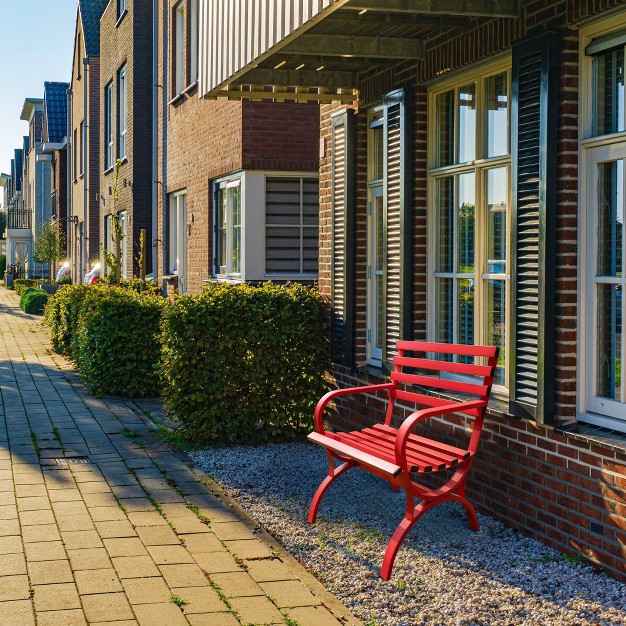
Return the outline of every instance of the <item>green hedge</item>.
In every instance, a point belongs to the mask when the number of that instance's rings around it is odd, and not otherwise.
[[[20,306],[25,313],[32,314],[40,314],[44,312],[44,308],[49,296],[46,292],[38,288],[31,287],[26,289],[22,294],[20,300]]]
[[[0,254],[0,280],[4,279],[6,271],[6,255],[2,254]]]
[[[185,436],[198,443],[222,441],[253,442],[288,439],[311,429],[315,404],[324,391],[328,349],[324,298],[314,289],[295,284],[282,287],[268,283],[260,287],[212,285],[200,296],[184,295],[166,310],[163,323],[163,362],[164,398],[168,408],[181,424]]]
[[[25,291],[25,290],[29,288],[38,287],[41,281],[36,280],[32,279],[14,279],[13,284],[14,288],[17,294],[21,296]]]
[[[97,287],[81,284],[64,286],[53,295],[49,299],[45,309],[45,319],[51,329],[51,340],[54,351],[75,360],[76,353],[75,340],[79,311],[88,292]]]
[[[166,300],[159,296],[140,294],[128,289],[102,286],[88,289],[81,303],[78,314],[75,339],[72,343],[72,351],[82,379],[88,389],[97,394],[112,394],[136,397],[157,395],[159,390],[160,324],[162,313],[167,304]]]

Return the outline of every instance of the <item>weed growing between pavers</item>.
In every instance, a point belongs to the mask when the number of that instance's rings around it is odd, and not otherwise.
[[[169,601],[177,606],[182,609],[184,606],[188,604],[188,601],[181,597],[175,594],[172,594]]]

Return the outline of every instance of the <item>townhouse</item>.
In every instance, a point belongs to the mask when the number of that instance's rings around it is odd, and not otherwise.
[[[68,166],[69,176],[68,193],[69,199],[67,220],[68,224],[68,255],[70,260],[72,278],[80,282],[86,270],[100,258],[100,108],[101,104],[100,81],[100,19],[109,0],[78,0],[68,103]]]
[[[100,120],[101,138],[100,216],[101,250],[114,251],[112,216],[114,209],[114,196],[116,165],[119,161],[117,189],[119,215],[123,233],[121,241],[121,277],[128,278],[139,274],[138,262],[141,231],[145,231],[146,266],[151,267],[151,248],[150,244],[152,213],[151,203],[152,183],[152,33],[153,15],[152,0],[120,0],[109,3],[102,16],[100,26],[100,78],[101,92]]]
[[[626,145],[623,72],[626,40],[626,11],[618,0],[580,2],[573,0],[426,3],[395,0],[290,0],[282,5],[237,3],[234,11],[222,11],[219,0],[202,0],[199,96],[231,100],[320,101],[320,157],[319,286],[330,299],[333,373],[339,387],[379,381],[391,368],[397,339],[410,339],[499,345],[502,352],[481,450],[467,488],[480,510],[567,553],[581,555],[619,577],[626,578],[626,382],[621,373],[624,348],[624,165]],[[344,403],[342,430],[380,416],[382,402],[369,396],[365,404]],[[452,442],[465,434],[465,422],[460,417],[451,423],[432,419],[426,426]],[[398,403],[397,418],[413,410]]]
[[[6,231],[6,244],[7,270],[11,267],[16,268],[19,275],[24,276],[25,268],[32,253],[31,211],[24,209],[22,199],[23,161],[23,148],[14,150],[14,157],[11,161],[10,175],[6,177],[5,189],[7,222]]]
[[[156,218],[152,235],[155,263],[155,275],[166,291],[199,293],[207,281],[251,282],[296,280],[310,282],[317,278],[318,216],[318,166],[319,104],[308,104],[206,100],[198,93],[200,0],[161,0],[156,18],[157,47],[153,98],[157,115],[155,125],[155,143],[158,147],[153,166],[153,199]]]

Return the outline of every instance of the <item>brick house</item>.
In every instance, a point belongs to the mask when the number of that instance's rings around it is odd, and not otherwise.
[[[29,278],[40,278],[47,274],[47,264],[37,263],[33,260],[34,242],[43,225],[50,221],[51,209],[51,200],[49,191],[51,170],[49,161],[41,158],[43,131],[43,100],[39,98],[26,98],[21,112],[20,119],[28,123],[28,135],[25,139],[23,150],[23,187],[22,200],[24,207],[31,215],[31,239],[32,243],[26,265],[26,270]]]
[[[318,169],[319,106],[315,103],[307,104],[205,100],[198,97],[198,58],[199,0],[164,0],[159,3],[158,28],[158,84],[165,86],[158,94],[158,159],[155,165],[155,197],[158,203],[158,223],[153,242],[158,243],[156,273],[166,289],[199,293],[205,280],[216,280],[256,282],[271,279],[275,281],[296,280],[313,281],[317,276]]]
[[[476,2],[413,3],[402,0],[290,0],[279,11],[271,4],[221,14],[218,0],[204,0],[199,91],[206,98],[316,100],[322,103],[320,141],[320,289],[330,297],[333,373],[340,387],[376,382],[388,371],[399,338],[500,345],[501,359],[481,450],[468,484],[468,493],[481,511],[570,554],[579,554],[619,578],[626,579],[626,380],[622,375],[624,291],[624,165],[626,146],[623,71],[626,40],[626,11],[618,0],[571,0]],[[345,405],[343,429],[380,416],[381,402],[369,396],[365,405]],[[460,418],[453,424],[432,420],[427,426],[450,440],[463,436],[466,423]],[[413,408],[399,406],[398,419]]]
[[[60,232],[67,242],[67,124],[68,120],[67,109],[69,83],[57,82],[44,82],[43,120],[43,139],[41,159],[49,160],[51,170],[50,205],[50,220],[53,225],[58,225]],[[56,274],[56,268],[53,268],[53,274]]]
[[[124,235],[121,241],[121,276],[128,278],[138,273],[137,263],[141,229],[146,231],[147,266],[149,267],[151,250],[148,239],[151,233],[152,129],[152,0],[122,0],[109,3],[101,18],[100,29],[100,78],[102,105],[100,109],[101,146],[100,163],[101,170],[100,189],[100,240],[104,250],[115,250],[111,217],[114,210],[113,195],[115,180],[116,162],[120,161],[117,190],[118,194],[118,209]]]
[[[100,19],[109,0],[79,0],[78,4],[69,95],[68,166],[70,174],[68,224],[68,250],[73,281],[81,281],[86,270],[99,260],[100,254],[99,246],[100,142]]]

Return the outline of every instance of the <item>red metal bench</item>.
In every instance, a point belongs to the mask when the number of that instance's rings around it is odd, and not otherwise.
[[[396,555],[403,540],[418,519],[437,504],[448,501],[460,502],[465,508],[471,530],[478,530],[478,520],[473,506],[465,497],[465,483],[478,446],[497,362],[498,348],[491,347],[399,341],[397,345],[398,354],[393,360],[396,369],[390,374],[390,383],[336,390],[326,394],[317,404],[314,416],[316,430],[307,438],[325,448],[329,461],[328,474],[316,491],[309,510],[308,521],[314,524],[322,497],[335,479],[347,470],[357,466],[387,480],[396,491],[401,486],[406,491],[406,510],[404,518],[394,533],[386,549],[380,575],[385,580],[389,580]],[[355,394],[372,394],[386,390],[388,397],[385,421],[359,431],[345,432],[331,432],[324,429],[323,414],[327,405],[337,397]],[[411,433],[415,426],[425,419],[454,413],[473,417],[473,425],[467,447],[460,448]],[[412,413],[397,430],[391,425],[394,407],[397,400],[425,407]],[[439,488],[427,488],[413,477],[447,470],[453,475]],[[446,395],[467,396],[463,401],[445,399]],[[470,363],[452,361],[456,356]],[[417,507],[414,498],[422,501]],[[336,468],[335,459],[341,462]],[[415,356],[406,356],[407,351]]]

